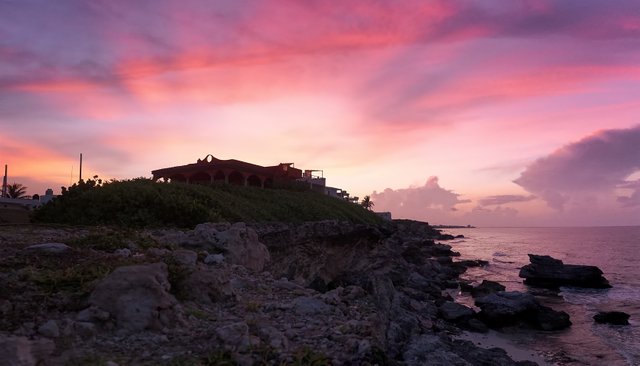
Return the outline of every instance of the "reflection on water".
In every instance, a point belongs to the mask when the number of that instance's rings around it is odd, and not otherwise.
[[[518,276],[519,268],[529,262],[527,254],[547,254],[571,264],[586,264],[599,266],[614,288],[606,290],[564,288],[555,296],[538,296],[542,303],[555,309],[565,311],[570,314],[573,325],[569,329],[556,332],[526,332],[505,330],[515,341],[539,352],[548,360],[560,365],[640,365],[640,267],[637,263],[640,258],[640,227],[591,228],[494,228],[456,229],[452,233],[465,235],[465,239],[448,242],[466,258],[483,259],[489,261],[489,266],[482,268],[470,268],[462,277],[479,283],[483,278],[500,282],[510,291],[530,291]],[[592,317],[599,310],[617,310],[631,314],[631,326],[614,326],[595,324]],[[473,299],[463,296],[457,300],[472,306]]]

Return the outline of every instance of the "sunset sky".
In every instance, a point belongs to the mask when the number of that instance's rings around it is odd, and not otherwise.
[[[431,223],[489,226],[640,225],[640,0],[522,0],[362,1],[138,0],[0,0],[0,164],[9,164],[9,182],[25,183],[31,195],[52,187],[56,192],[78,178],[78,153],[85,154],[84,175],[120,179],[151,175],[150,170],[193,162],[209,154],[221,159],[237,159],[263,165],[292,162],[300,169],[322,169],[329,185],[343,188],[358,196],[371,195],[376,210],[391,210],[395,216],[425,220]]]

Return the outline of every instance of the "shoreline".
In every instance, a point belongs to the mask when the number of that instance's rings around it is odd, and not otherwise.
[[[493,334],[465,333],[464,328],[487,329],[461,305],[455,305],[446,290],[461,286],[460,275],[468,268],[484,265],[482,261],[458,257],[450,245],[440,243],[441,233],[423,222],[401,221],[377,226],[330,221],[297,224],[275,223],[253,224],[205,223],[191,230],[157,229],[130,231],[101,227],[63,228],[35,226],[0,227],[0,266],[10,287],[28,289],[6,294],[0,308],[6,321],[0,325],[0,343],[16,346],[23,343],[32,356],[43,354],[59,362],[78,361],[95,354],[118,365],[168,364],[172,360],[198,361],[215,351],[245,366],[259,361],[267,348],[274,362],[293,362],[299,357],[315,356],[336,365],[370,363],[417,366],[427,359],[481,365],[491,364],[518,365],[511,357],[547,365],[529,351]],[[56,308],[27,308],[46,291],[56,299]],[[140,288],[153,288],[154,296],[141,296]],[[103,272],[95,273],[95,263],[109,263]],[[131,316],[132,306],[150,317]],[[53,243],[36,250],[29,247],[47,242]],[[56,278],[70,275],[80,278]],[[454,314],[462,308],[462,316]]]
[[[455,338],[473,342],[476,346],[489,349],[496,347],[505,350],[512,359],[516,361],[529,361],[537,363],[540,366],[555,366],[555,364],[546,361],[544,357],[535,351],[514,343],[512,339],[506,334],[491,330],[487,333],[473,333],[465,331],[461,334],[453,337]]]

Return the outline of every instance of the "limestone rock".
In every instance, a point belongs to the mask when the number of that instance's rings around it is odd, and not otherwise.
[[[531,263],[522,267],[519,273],[520,278],[525,278],[524,283],[529,285],[555,289],[561,286],[570,286],[592,288],[607,288],[611,287],[608,281],[602,274],[604,273],[596,266],[580,265],[566,265],[560,260],[547,256],[529,254],[530,261]]]
[[[168,291],[170,287],[168,276],[167,266],[163,263],[154,263],[156,264],[124,266],[118,268],[99,282],[96,286],[89,299],[90,304],[109,313],[115,317],[116,323],[119,328],[131,331],[141,331],[147,329],[161,329],[165,327],[172,327],[181,319],[176,307],[178,302]]]
[[[183,295],[186,299],[209,305],[214,303],[228,300],[233,298],[234,292],[229,280],[229,275],[225,270],[214,267],[200,265],[189,274],[184,281],[179,284],[183,290]]]
[[[248,325],[244,322],[238,322],[217,328],[215,331],[216,334],[222,343],[228,346],[233,347],[247,347],[250,343],[249,334],[249,330]]]
[[[185,247],[205,249],[205,250],[224,253],[225,259],[232,264],[238,264],[257,272],[263,271],[264,267],[270,260],[269,252],[266,246],[259,241],[258,236],[254,230],[248,227],[243,223],[238,223],[231,225],[227,224],[205,223],[197,225],[192,231],[183,234],[179,244]]]
[[[42,253],[49,254],[54,254],[58,255],[67,253],[72,251],[73,249],[67,245],[63,243],[44,243],[42,244],[38,244],[29,246],[24,249],[25,251],[29,251]]]

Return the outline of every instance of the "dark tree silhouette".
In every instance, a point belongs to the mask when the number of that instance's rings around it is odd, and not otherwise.
[[[7,194],[9,198],[23,198],[26,194],[27,187],[22,185],[22,184],[13,182],[15,183],[8,185],[7,186]]]
[[[361,204],[363,207],[371,211],[373,206],[374,206],[374,202],[372,200],[371,202],[370,196],[367,195],[362,199]]]

